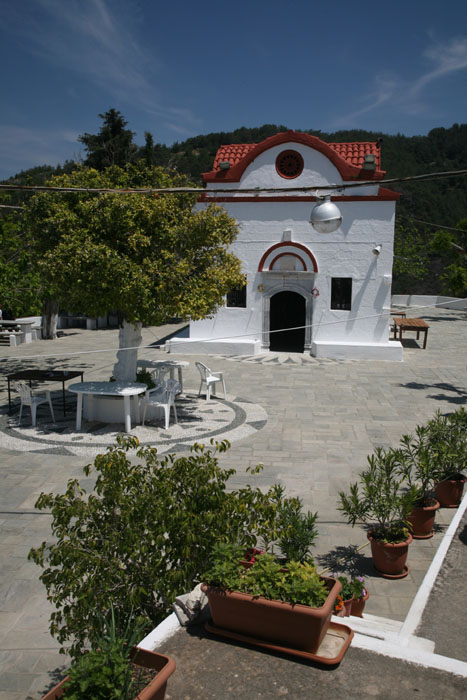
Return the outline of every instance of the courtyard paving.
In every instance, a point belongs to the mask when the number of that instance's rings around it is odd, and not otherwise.
[[[133,433],[164,451],[183,451],[196,440],[207,442],[210,436],[231,439],[232,447],[222,458],[222,463],[237,470],[230,485],[238,487],[251,481],[265,487],[275,482],[283,484],[288,495],[301,496],[305,508],[318,512],[319,536],[314,555],[320,568],[334,569],[354,566],[367,577],[369,592],[368,613],[403,621],[453,513],[450,509],[439,511],[434,539],[412,543],[409,554],[410,575],[400,581],[386,581],[374,573],[363,527],[349,528],[337,509],[337,497],[366,465],[366,458],[376,446],[396,446],[401,436],[432,417],[437,409],[446,414],[467,402],[466,338],[467,320],[465,312],[430,308],[422,311],[410,310],[408,316],[422,316],[430,325],[427,350],[413,339],[404,340],[404,363],[328,361],[292,354],[270,354],[256,357],[180,356],[191,364],[184,373],[185,407],[181,411],[181,425],[166,432],[157,424],[149,425],[144,433],[137,427]],[[82,468],[113,439],[118,428],[87,424],[80,435],[73,430],[73,398],[70,394],[66,421],[60,415],[61,386],[52,383],[58,424],[51,424],[47,406],[39,408],[37,430],[32,430],[26,417],[20,427],[15,413],[8,417],[6,378],[0,385],[0,532],[0,700],[37,700],[66,662],[48,631],[49,608],[39,576],[40,570],[26,559],[29,549],[50,536],[50,516],[35,509],[34,504],[41,491],[62,492],[68,479],[77,477],[85,487],[91,482],[83,477]],[[81,369],[85,380],[107,380],[112,372],[118,340],[116,330],[90,331],[70,329],[55,341],[44,341],[0,350],[0,369],[3,376],[20,369],[37,368]],[[208,403],[197,399],[199,375],[194,365],[196,358],[225,373],[228,396]],[[143,345],[154,345],[174,330],[175,326],[143,329]],[[153,346],[139,352],[142,359],[162,359],[167,356]],[[265,469],[253,478],[244,469],[261,462]]]

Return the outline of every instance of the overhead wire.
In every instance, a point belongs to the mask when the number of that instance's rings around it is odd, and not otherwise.
[[[223,188],[207,189],[199,187],[145,188],[95,188],[73,187],[60,187],[44,185],[38,185],[0,184],[0,190],[10,191],[55,192],[59,193],[64,192],[99,194],[183,194],[187,193],[216,195],[217,194],[229,194],[246,193],[257,194],[263,192],[267,193],[284,192],[309,192],[325,190],[343,190],[352,188],[365,187],[386,184],[394,184],[406,182],[426,181],[451,177],[458,177],[467,175],[467,169],[455,171],[448,171],[395,178],[367,180],[337,184],[322,184],[305,186],[264,188],[257,187],[251,188]]]
[[[322,327],[327,326],[376,318],[390,317],[391,313],[389,308],[386,312],[364,316],[349,317],[335,321],[321,322],[314,324],[307,324],[299,326],[266,331],[258,331],[250,333],[243,333],[238,335],[224,336],[213,338],[189,339],[188,342],[192,345],[206,342],[227,341],[275,333],[311,328],[316,329]],[[71,357],[92,354],[97,354],[109,352],[121,352],[137,350],[156,349],[164,348],[165,343],[160,345],[155,344],[131,346],[122,348],[118,347],[72,352],[47,354],[29,355],[18,357],[13,357],[5,355],[0,355],[0,359],[13,360],[20,363],[22,360],[39,359],[46,359],[64,357]],[[407,307],[411,309],[416,310],[430,308],[434,308],[460,302],[467,302],[467,297],[450,301],[440,302],[436,304],[431,304]],[[181,351],[183,346],[179,346]]]

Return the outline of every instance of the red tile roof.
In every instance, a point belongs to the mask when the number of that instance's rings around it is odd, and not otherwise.
[[[377,179],[383,177],[385,171],[381,171],[381,155],[379,145],[375,142],[327,143],[316,137],[298,132],[282,132],[257,144],[232,144],[220,146],[215,156],[213,170],[203,174],[205,181],[215,181],[221,179],[225,181],[237,181],[240,175],[251,161],[267,148],[287,142],[296,142],[305,144],[317,149],[329,157],[338,168],[344,179],[364,178],[369,179]],[[375,155],[376,170],[362,170],[364,159],[367,154]],[[220,162],[230,162],[230,170],[220,170]],[[251,151],[256,151],[255,155]]]
[[[362,167],[365,154],[374,154],[376,159],[376,168],[379,169],[381,164],[380,150],[375,142],[349,142],[345,143],[328,143],[329,147],[350,164],[358,167]],[[254,143],[252,144],[239,144],[221,145],[218,150],[215,157],[213,170],[219,170],[219,162],[228,161],[232,167],[242,160],[245,155],[254,148],[258,144]]]

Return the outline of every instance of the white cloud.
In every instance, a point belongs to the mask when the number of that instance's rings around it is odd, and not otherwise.
[[[429,60],[432,65],[430,69],[413,80],[409,81],[397,75],[377,75],[374,80],[374,87],[360,101],[362,106],[334,121],[332,127],[349,127],[357,125],[357,118],[374,111],[383,105],[388,105],[388,111],[414,115],[423,114],[427,109],[423,101],[423,91],[426,86],[440,79],[467,69],[467,37],[456,37],[442,43],[431,44],[423,53],[423,58]],[[433,93],[430,93],[430,112],[433,116],[433,110],[437,108],[433,103]]]
[[[424,52],[424,56],[430,60],[434,65],[431,70],[419,77],[411,87],[410,93],[413,97],[418,94],[430,83],[438,79],[457,72],[463,70],[467,69],[467,38],[453,38],[449,42],[442,44],[438,43],[437,45],[430,47]]]
[[[64,68],[74,74],[88,80],[109,98],[125,104],[137,104],[141,108],[168,119],[175,119],[180,127],[198,122],[191,111],[183,105],[172,105],[165,103],[157,86],[159,73],[163,70],[164,63],[153,47],[146,47],[139,35],[139,6],[131,0],[34,0],[34,4],[0,5],[0,21],[17,37],[22,48],[48,61],[51,66]],[[73,90],[72,77],[69,90]]]
[[[6,178],[16,173],[20,170],[44,164],[55,165],[70,158],[70,143],[75,145],[76,150],[78,150],[77,139],[77,133],[68,130],[46,129],[32,129],[6,124],[0,124],[0,179]],[[78,158],[77,153],[73,157]]]

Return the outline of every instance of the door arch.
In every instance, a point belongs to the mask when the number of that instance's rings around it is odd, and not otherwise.
[[[269,346],[272,351],[304,352],[305,340],[306,310],[306,299],[300,294],[293,291],[282,291],[275,294],[270,298],[269,339]],[[286,330],[292,328],[296,330]]]

